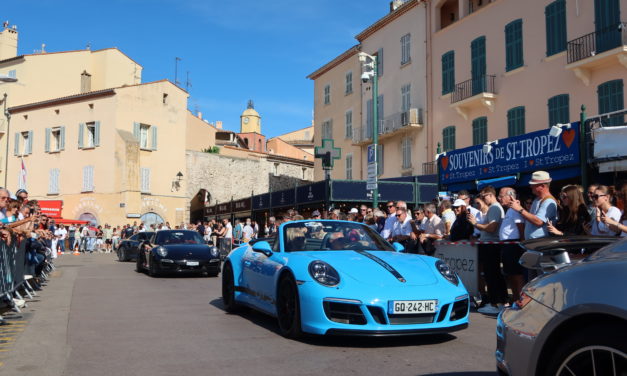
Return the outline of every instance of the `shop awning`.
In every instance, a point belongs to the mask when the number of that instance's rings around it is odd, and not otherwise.
[[[88,224],[90,223],[89,221],[70,219],[56,218],[52,218],[56,224],[61,224],[65,225],[74,224]]]
[[[516,175],[506,176],[497,178],[482,180],[476,182],[477,190],[480,190],[487,186],[493,186],[494,188],[498,188],[515,185],[518,179]]]

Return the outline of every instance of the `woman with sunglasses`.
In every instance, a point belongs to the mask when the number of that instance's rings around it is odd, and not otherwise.
[[[621,187],[621,188],[617,193],[617,197],[622,201],[623,207],[623,213],[619,221],[615,221],[615,220],[607,216],[602,217],[601,220],[613,231],[620,232],[620,237],[627,237],[627,182],[624,182]]]
[[[568,185],[563,187],[559,197],[562,204],[558,207],[559,219],[556,224],[549,222],[547,228],[551,234],[559,236],[569,235],[583,235],[589,233],[588,224],[591,220],[589,213],[579,186],[575,185]]]
[[[610,227],[606,224],[608,218],[616,222],[620,221],[622,214],[619,209],[611,205],[611,193],[609,188],[603,185],[599,185],[592,196],[593,201],[596,208],[595,215],[592,219],[591,224],[591,230],[590,234],[594,236],[614,236],[618,234],[618,231],[610,229]]]

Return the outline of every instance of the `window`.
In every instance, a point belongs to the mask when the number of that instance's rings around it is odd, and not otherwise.
[[[345,94],[347,95],[352,93],[353,92],[352,83],[353,80],[352,71],[350,71],[346,73],[345,80]]]
[[[473,145],[479,145],[487,143],[487,117],[480,117],[472,121],[473,141]]]
[[[408,169],[412,167],[411,158],[411,149],[412,145],[411,143],[412,141],[410,137],[404,137],[401,142],[402,160],[402,168],[404,169]]]
[[[324,104],[326,105],[330,104],[331,98],[331,91],[330,93],[331,88],[330,85],[326,85],[324,88]]]
[[[333,139],[333,127],[332,120],[327,120],[322,123],[322,139]]]
[[[410,110],[411,106],[411,84],[406,84],[401,87],[401,96],[402,100],[401,107],[401,112],[407,112]]]
[[[508,24],[505,28],[506,50],[506,72],[523,66],[523,46],[522,23],[522,19],[518,19]]]
[[[32,149],[33,131],[27,131],[23,132],[19,132],[15,133],[14,155],[18,156],[23,155],[27,155],[32,154]]]
[[[302,178],[300,179],[304,180],[307,180],[307,168],[302,168]]]
[[[384,145],[378,144],[377,163],[378,171],[378,175],[380,176],[384,174]]]
[[[525,134],[525,106],[520,106],[511,109],[507,112],[508,130],[508,137],[512,137],[521,135]]]
[[[145,150],[150,150],[157,151],[157,138],[158,130],[157,126],[139,123],[135,122],[133,132],[135,139],[140,143],[140,149]]]
[[[65,140],[65,127],[61,126],[62,127],[50,128],[45,128],[45,152],[49,153],[52,152],[56,152],[64,150]]]
[[[345,160],[345,164],[346,178],[347,180],[351,180],[353,179],[352,168],[353,157],[352,154],[347,154]]]
[[[383,70],[384,64],[383,48],[379,48],[376,55],[377,67],[377,74],[379,77],[383,76],[384,68]]]
[[[273,166],[273,175],[275,176],[279,176],[279,163],[274,163]]]
[[[93,148],[99,146],[100,138],[100,122],[96,121],[97,122],[81,123],[79,124],[79,128],[78,145],[79,149],[88,148]]]
[[[8,77],[13,78],[17,78],[16,71],[14,68],[13,70],[9,70],[8,73]]]
[[[569,117],[569,94],[562,94],[549,98],[548,103],[548,107],[549,127],[558,124],[558,123],[565,124],[570,122]]]
[[[150,193],[150,183],[151,169],[149,168],[141,168],[140,171],[140,181],[141,193]]]
[[[448,151],[453,150],[456,148],[455,143],[455,132],[456,134],[455,126],[449,126],[443,129],[443,151]]]
[[[546,55],[550,56],[566,50],[567,43],[566,24],[566,0],[556,0],[548,5],[545,9],[546,41],[547,46]]]
[[[59,179],[60,169],[56,168],[55,168],[49,170],[49,183],[48,194],[59,194]]]
[[[619,79],[606,82],[598,86],[597,92],[598,97],[599,115],[624,109],[624,101],[623,86],[624,88],[623,80]],[[605,126],[617,126],[623,124],[624,117],[622,114],[617,116],[612,116],[608,121],[603,124]]]
[[[345,113],[345,138],[348,139],[352,139],[353,134],[352,121],[352,110],[350,110]]]
[[[454,51],[450,51],[442,55],[442,95],[453,92],[455,87],[455,73],[454,58],[455,56]]]
[[[401,38],[400,43],[401,41],[401,65],[407,64],[411,61],[410,46],[410,34],[407,34],[402,37]]]
[[[94,190],[94,166],[84,166],[83,169],[83,183],[82,192],[93,192]]]

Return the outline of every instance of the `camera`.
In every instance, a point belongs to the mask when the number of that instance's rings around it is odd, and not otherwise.
[[[363,83],[367,83],[370,79],[370,74],[368,72],[364,72],[363,74],[362,72],[361,79]]]

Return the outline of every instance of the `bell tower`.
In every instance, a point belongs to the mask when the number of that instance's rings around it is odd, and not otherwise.
[[[18,35],[17,26],[14,25],[10,27],[8,21],[3,23],[2,27],[0,30],[0,60],[3,60],[15,57],[17,56],[18,39]]]
[[[254,104],[252,100],[249,100],[247,108],[240,117],[240,133],[256,133],[261,134],[261,118],[258,112],[254,108]]]

